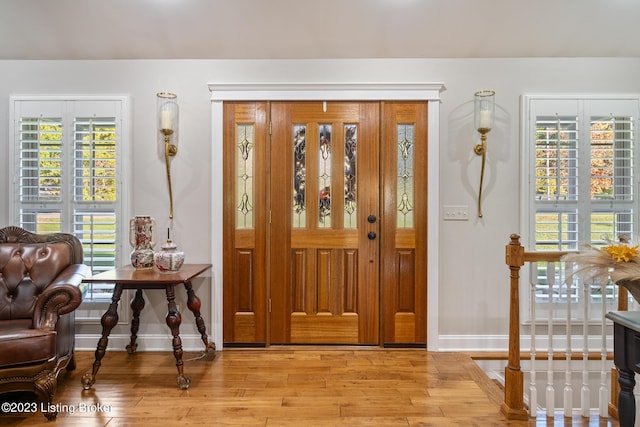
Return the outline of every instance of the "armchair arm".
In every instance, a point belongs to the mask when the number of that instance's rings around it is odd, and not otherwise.
[[[90,276],[90,271],[89,267],[83,264],[72,264],[62,271],[54,280],[37,298],[33,318],[33,323],[32,327],[38,329],[55,330],[59,316],[72,312],[82,303],[82,292],[79,287],[85,277]]]

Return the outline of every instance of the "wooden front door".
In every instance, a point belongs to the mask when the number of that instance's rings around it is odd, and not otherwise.
[[[224,312],[224,339],[226,345],[311,344],[424,345],[426,341],[426,103],[334,102],[225,103]]]
[[[337,103],[309,102],[305,103],[273,103],[272,108],[272,165],[279,164],[272,169],[271,184],[272,215],[271,262],[271,343],[316,343],[377,344],[379,331],[379,187],[378,181],[379,165],[379,103]]]

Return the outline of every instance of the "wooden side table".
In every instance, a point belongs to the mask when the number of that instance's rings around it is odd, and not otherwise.
[[[183,353],[179,330],[182,318],[176,306],[174,288],[177,284],[184,284],[187,294],[187,306],[194,315],[197,328],[200,333],[207,352],[215,352],[215,343],[208,341],[205,325],[200,313],[201,302],[193,290],[191,280],[211,268],[211,264],[184,264],[178,272],[172,273],[160,273],[154,269],[146,270],[137,270],[130,266],[126,266],[98,274],[83,281],[87,283],[115,283],[111,303],[101,319],[102,335],[98,342],[92,371],[85,374],[81,380],[84,389],[88,390],[93,386],[107,347],[109,334],[118,321],[117,308],[123,289],[136,289],[135,297],[130,301],[133,314],[131,326],[131,343],[126,347],[129,354],[135,353],[137,346],[136,340],[139,327],[139,317],[145,303],[141,290],[165,289],[168,305],[168,312],[166,318],[166,322],[171,331],[173,338],[172,342],[174,355],[178,372],[177,382],[180,389],[188,389],[190,382],[190,377],[184,374],[182,357]]]
[[[618,370],[618,381],[620,388],[618,399],[618,414],[619,422],[621,427],[631,427],[635,425],[635,398],[634,394],[635,380],[635,373],[640,373],[640,311],[613,311],[606,314],[606,317],[614,322],[614,362]]]

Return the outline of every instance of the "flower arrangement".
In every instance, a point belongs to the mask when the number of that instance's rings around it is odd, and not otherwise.
[[[566,262],[573,262],[577,267],[576,274],[579,274],[588,280],[598,280],[606,282],[610,280],[619,285],[628,289],[636,300],[640,302],[640,245],[630,245],[625,238],[621,238],[621,241],[617,243],[611,242],[601,249],[589,245],[585,251],[565,255],[562,260]]]
[[[636,245],[631,247],[624,243],[620,243],[616,244],[610,244],[602,249],[611,256],[617,263],[624,262],[629,262],[638,255],[639,251],[638,249],[639,245]]]

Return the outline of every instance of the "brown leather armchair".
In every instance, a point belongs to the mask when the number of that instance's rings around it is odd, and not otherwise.
[[[0,394],[12,392],[32,392],[37,395],[37,409],[44,409],[44,415],[49,419],[55,419],[57,413],[52,402],[56,390],[58,374],[64,369],[75,370],[74,351],[74,311],[82,301],[82,279],[91,273],[83,263],[83,252],[81,243],[74,235],[62,233],[41,235],[31,233],[21,228],[13,227],[0,228]]]

